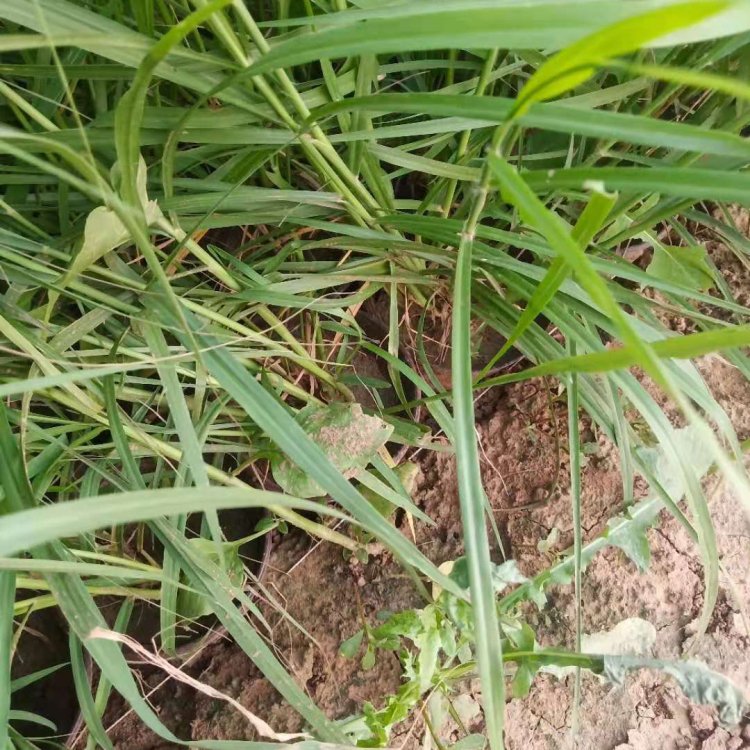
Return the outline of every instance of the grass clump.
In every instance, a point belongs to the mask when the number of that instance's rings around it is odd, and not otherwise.
[[[0,229],[0,458],[0,599],[0,748],[34,746],[28,722],[48,722],[15,709],[11,668],[30,612],[56,607],[70,632],[70,664],[89,743],[110,746],[102,721],[111,688],[166,742],[178,741],[145,700],[117,638],[91,637],[107,627],[98,605],[104,595],[122,602],[118,627],[125,629],[133,600],[154,600],[161,614],[157,644],[169,658],[179,650],[186,620],[212,614],[306,722],[311,737],[327,743],[386,745],[391,727],[436,691],[479,673],[488,745],[502,748],[506,678],[514,695],[524,695],[539,667],[586,667],[613,677],[644,665],[581,652],[580,598],[575,652],[540,649],[518,610],[524,598],[543,606],[546,586],[573,581],[580,596],[582,568],[603,545],[619,545],[641,568],[649,563],[644,531],[666,505],[702,552],[705,594],[699,630],[705,630],[718,596],[719,555],[701,479],[708,470],[724,471],[749,506],[741,443],[690,360],[718,350],[747,376],[748,315],[704,250],[707,237],[719,237],[747,264],[747,244],[726,206],[750,202],[747,63],[750,17],[745,0],[513,2],[241,2],[237,0],[86,3],[82,0],[17,0],[0,8],[0,152],[3,160]],[[377,649],[400,649],[407,679],[398,694],[349,723],[332,722],[309,698],[266,643],[237,542],[228,542],[220,509],[258,508],[266,515],[253,537],[292,526],[363,558],[378,545],[394,554],[422,592],[429,583],[443,591],[427,604],[355,635],[342,648],[373,663]],[[474,392],[542,375],[556,379],[567,390],[575,544],[569,555],[530,581],[511,562],[493,565],[474,425]],[[429,445],[429,431],[445,433],[457,456],[465,553],[449,573],[437,567],[391,523],[396,507],[422,519],[403,470],[411,447]],[[601,537],[585,541],[581,533],[579,408],[618,446],[626,509]],[[677,680],[699,701],[711,692],[727,717],[737,718],[742,701],[714,674]],[[425,327],[439,313],[451,312],[449,375],[431,359]],[[684,427],[676,429],[635,367],[678,408]],[[635,473],[648,478],[653,494],[634,503]],[[689,334],[673,336],[663,312],[686,319]],[[634,244],[652,255],[647,268],[624,257]],[[378,372],[363,376],[352,364],[365,354]],[[90,692],[88,662],[102,672],[96,692]],[[478,338],[497,342],[482,360]]]

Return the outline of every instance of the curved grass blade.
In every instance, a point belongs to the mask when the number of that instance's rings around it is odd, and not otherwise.
[[[574,540],[573,549],[574,575],[573,585],[575,612],[575,651],[582,652],[582,614],[583,606],[582,577],[583,561],[582,557],[583,535],[581,508],[581,451],[579,427],[579,396],[578,377],[576,373],[570,373],[568,380],[568,436],[570,463],[570,493],[572,509],[573,535]],[[578,728],[581,694],[581,676],[580,669],[576,669],[574,685],[572,731],[575,737]],[[575,356],[575,343],[571,340],[568,345],[571,355]]]
[[[556,97],[587,81],[597,71],[597,65],[604,60],[631,52],[645,46],[650,42],[678,29],[689,27],[728,8],[730,4],[727,0],[700,0],[691,2],[678,3],[620,21],[584,38],[553,56],[537,69],[523,88],[516,101],[513,116],[523,113],[532,103]]]
[[[346,515],[311,501],[301,500],[279,493],[240,487],[209,487],[205,488],[167,488],[114,493],[97,497],[74,500],[64,503],[19,511],[6,516],[0,529],[0,555],[9,556],[55,540],[115,525],[185,513],[235,508],[265,508],[272,506],[298,509],[313,513],[323,512],[339,519],[350,520]]]
[[[504,196],[517,207],[526,220],[546,237],[551,247],[574,269],[579,281],[602,312],[612,320],[625,344],[633,350],[638,362],[660,387],[673,397],[695,426],[705,426],[680,390],[667,376],[650,346],[638,334],[587,257],[568,233],[559,217],[548,210],[533,193],[516,170],[500,157],[490,153],[488,160],[490,167],[501,183]],[[705,498],[691,468],[677,450],[669,429],[660,438],[664,447],[679,468],[687,488],[687,496],[699,530],[698,540],[705,569],[705,595],[698,631],[705,632],[718,596],[718,553],[715,534]],[[713,437],[712,448],[718,461],[730,464]],[[744,491],[743,481],[738,480]]]
[[[637,351],[627,345],[600,352],[595,352],[569,357],[554,359],[518,372],[485,380],[480,387],[484,387],[533,378],[574,372],[581,373],[595,373],[608,372],[638,366],[639,360]],[[696,333],[674,336],[651,342],[650,346],[655,355],[663,359],[679,359],[690,360],[712,353],[750,346],[750,325],[738,325]]]
[[[604,67],[614,67],[624,69],[637,75],[643,75],[653,79],[661,80],[680,85],[720,92],[741,100],[750,101],[750,85],[739,79],[719,75],[714,73],[697,70],[690,70],[678,67],[650,64],[607,61]]]
[[[89,736],[101,747],[105,750],[113,750],[113,745],[107,735],[96,707],[94,698],[91,693],[91,688],[83,656],[82,643],[72,630],[69,634],[69,647],[74,684],[79,708],[84,719]]]
[[[505,343],[487,366],[483,369],[483,373],[489,372],[494,364],[515,344],[527,329],[543,311],[570,273],[570,268],[561,257],[555,258],[524,309],[515,328],[508,337]],[[584,210],[572,231],[572,236],[585,250],[603,225],[617,198],[617,195],[594,191]]]
[[[482,687],[482,700],[490,748],[500,750],[504,747],[505,681],[499,623],[497,617],[489,546],[485,523],[485,510],[488,504],[481,480],[473,406],[470,329],[471,319],[471,285],[472,277],[471,244],[474,238],[464,229],[456,264],[453,294],[451,369],[453,382],[454,422],[454,438],[465,553],[468,567],[476,642],[476,655]]]
[[[12,511],[5,519],[0,531],[4,533],[9,526],[14,526],[17,518],[48,509],[34,508],[35,502],[26,478],[23,459],[10,429],[5,405],[0,401],[0,453],[3,457],[0,467],[0,481],[6,490],[6,506]],[[91,643],[86,646],[102,671],[150,729],[168,741],[179,743],[178,739],[164,726],[142,697],[128,666],[119,648],[104,644]],[[73,576],[49,573],[46,577],[52,595],[78,638],[84,641],[95,627],[107,627],[97,606],[80,579]],[[35,557],[66,560],[68,552],[60,542],[54,541],[40,544],[31,543],[20,548],[26,551],[30,550]],[[57,539],[57,534],[53,532],[50,538]],[[50,508],[64,508],[64,504]]]
[[[276,688],[310,724],[324,740],[335,742],[345,741],[344,735],[323,713],[301,689],[284,668],[247,618],[235,605],[234,598],[242,602],[249,611],[262,619],[257,607],[241,588],[233,585],[226,573],[203,554],[198,553],[195,547],[188,544],[183,534],[171,524],[158,518],[166,513],[156,514],[152,516],[151,528],[175,560],[176,566],[184,571],[193,586],[201,593],[232,636]],[[113,439],[131,484],[137,487],[143,487],[143,480],[133,457],[117,408],[112,408],[109,415]],[[181,496],[192,491],[200,492],[203,497],[216,489],[221,491],[227,488],[174,488]],[[271,507],[284,507],[276,503],[266,503]],[[190,506],[183,506],[183,512],[190,512]],[[167,507],[166,516],[175,514]],[[321,509],[320,504],[310,503],[314,507]],[[149,491],[133,493],[143,496]]]
[[[182,451],[182,460],[188,468],[195,486],[205,488],[209,487],[209,481],[205,466],[200,442],[193,426],[192,420],[174,365],[164,363],[170,353],[161,329],[151,322],[147,322],[142,325],[144,337],[152,353],[161,364],[157,364],[157,370],[163,384],[172,419],[177,430]],[[174,650],[175,620],[177,609],[177,589],[171,584],[171,580],[179,580],[179,568],[168,554],[163,563],[167,576],[162,588],[163,599],[160,611],[162,644],[168,654]],[[204,513],[214,544],[217,559],[223,561],[224,555],[222,546],[223,534],[216,511],[206,509]],[[184,512],[172,521],[184,533],[186,517]]]

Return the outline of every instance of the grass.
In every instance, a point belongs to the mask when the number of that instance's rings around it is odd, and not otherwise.
[[[746,265],[749,246],[724,206],[750,200],[747,63],[750,10],[745,0],[596,2],[481,2],[265,2],[161,0],[100,4],[76,0],[17,0],[0,7],[0,152],[3,160],[0,226],[0,479],[0,600],[0,748],[35,746],[14,723],[11,667],[28,612],[56,606],[70,626],[72,670],[91,745],[109,746],[101,718],[112,686],[165,741],[177,741],[143,698],[118,640],[88,637],[105,623],[96,602],[103,592],[123,599],[123,628],[133,599],[155,599],[161,610],[160,646],[168,656],[175,651],[181,590],[197,595],[323,743],[352,744],[357,738],[344,724],[330,721],[297,684],[245,612],[258,609],[234,574],[219,510],[260,507],[274,519],[359,554],[365,538],[376,538],[417,581],[438,583],[455,608],[473,602],[469,668],[446,659],[398,704],[410,710],[440,675],[476,668],[481,678],[487,741],[493,750],[503,747],[505,651],[533,671],[542,661],[604,668],[575,654],[528,656],[501,615],[570,569],[579,590],[582,565],[603,545],[641,534],[663,504],[676,514],[702,551],[706,594],[700,629],[706,627],[718,594],[719,557],[700,477],[712,464],[729,477],[747,506],[750,489],[734,429],[689,360],[719,350],[747,377],[748,315],[704,253],[705,238],[721,238]],[[648,477],[656,492],[619,521],[624,537],[576,542],[573,557],[498,600],[474,428],[473,391],[542,375],[557,377],[569,391],[574,517],[580,519],[578,405],[619,448],[625,496],[632,498],[635,472]],[[363,484],[406,508],[414,508],[385,445],[362,457],[358,484],[341,476],[341,457],[308,436],[297,413],[327,415],[325,404],[352,401],[352,359],[360,350],[382,359],[401,404],[373,411],[392,430],[389,445],[416,446],[426,433],[414,410],[420,404],[456,448],[468,578],[449,577],[428,560],[363,493]],[[452,392],[433,374],[419,336],[415,361],[400,357],[405,315],[427,317],[445,290],[452,290]],[[524,366],[504,376],[472,368],[472,327],[478,321],[506,337],[525,357]],[[267,462],[287,458],[334,503],[269,491],[256,479]],[[693,455],[633,368],[649,375],[679,409],[707,464],[699,472]],[[378,347],[363,333],[362,306],[376,299],[384,313],[387,341]],[[655,254],[647,270],[624,260],[618,249],[644,242]],[[658,313],[665,309],[690,321],[691,334],[676,337]],[[82,647],[102,670],[97,695],[90,695]],[[644,458],[655,446],[671,464],[669,481]],[[156,565],[145,541],[163,552]]]

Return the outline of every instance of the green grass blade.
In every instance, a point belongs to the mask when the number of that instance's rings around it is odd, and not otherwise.
[[[593,109],[576,105],[574,100],[557,103],[535,103],[518,118],[519,123],[526,127],[657,147],[707,154],[748,158],[750,147],[746,139],[732,133],[628,113]],[[489,124],[505,122],[513,110],[515,100],[501,97],[478,96],[470,97],[438,93],[418,93],[400,94],[382,93],[375,96],[348,99],[326,105],[313,112],[313,118],[320,120],[339,112],[361,109],[382,113],[410,113],[446,117],[468,118]]]
[[[78,701],[79,708],[84,719],[86,728],[90,736],[98,745],[106,750],[113,750],[113,746],[107,735],[96,707],[94,698],[91,693],[91,688],[83,656],[82,644],[72,630],[69,634],[69,647],[75,690]]]
[[[582,647],[583,596],[582,587],[582,577],[583,561],[582,557],[583,535],[581,504],[581,451],[579,427],[579,394],[577,374],[571,373],[568,379],[568,438],[570,462],[570,496],[571,500],[574,544],[573,543],[575,619],[575,650],[581,653]],[[581,692],[581,671],[576,669],[574,688],[572,731],[575,737],[578,726]],[[575,356],[575,343],[569,342],[569,352]]]
[[[134,207],[140,207],[136,174],[140,153],[139,135],[143,114],[148,86],[157,67],[167,56],[173,47],[180,43],[185,36],[197,28],[214,14],[230,2],[230,0],[212,0],[204,6],[191,13],[188,17],[171,27],[167,33],[156,42],[144,57],[138,68],[130,89],[121,99],[115,114],[115,140],[122,177],[122,194],[126,203]]]
[[[745,204],[750,203],[750,177],[747,173],[713,169],[643,167],[614,168],[609,167],[583,167],[546,171],[531,170],[523,173],[524,179],[533,191],[544,192],[555,190],[584,189],[591,184],[602,186],[606,190],[640,195],[654,193],[697,201],[702,200],[712,200]]]
[[[469,339],[470,309],[471,258],[468,254],[462,267],[460,256],[455,280],[452,350],[452,366],[454,410],[455,445],[463,526],[464,545],[469,567],[476,639],[477,658],[482,685],[482,695],[487,731],[491,747],[496,750],[503,747],[504,707],[504,675],[499,627],[496,616],[489,547],[485,527],[485,496],[480,474],[479,461],[474,424],[470,343]]]
[[[561,257],[554,259],[547,272],[524,309],[516,326],[501,349],[484,369],[485,374],[513,346],[547,306],[569,274],[569,267]],[[591,197],[572,232],[572,236],[585,250],[604,223],[616,200],[618,195],[595,191]]]
[[[667,376],[650,346],[638,334],[614,299],[608,287],[592,266],[589,259],[572,238],[559,217],[548,210],[534,194],[515,169],[498,156],[490,154],[488,161],[490,167],[501,183],[504,196],[518,208],[525,220],[543,234],[553,249],[572,267],[580,283],[604,314],[611,319],[623,341],[634,353],[638,363],[668,394],[674,398],[696,427],[703,427],[704,423],[693,410],[689,402]],[[695,516],[699,534],[699,544],[705,569],[705,596],[698,631],[705,632],[718,596],[719,571],[716,538],[705,498],[691,468],[676,448],[670,429],[663,434],[662,445],[679,468],[686,485],[688,501]],[[727,462],[723,451],[715,440],[711,445],[719,462]],[[738,484],[744,488],[744,482],[738,477]]]
[[[551,360],[517,373],[490,379],[484,381],[482,387],[523,379],[575,372],[580,373],[608,372],[637,366],[640,361],[636,350],[626,345],[604,351]],[[718,328],[703,332],[671,337],[652,342],[650,347],[656,356],[666,359],[692,359],[716,352],[743,347],[750,345],[750,325]]]
[[[170,408],[170,412],[178,433],[182,450],[182,459],[188,467],[194,483],[198,487],[209,488],[209,480],[204,462],[200,440],[193,425],[192,420],[174,365],[158,364],[157,369],[161,378]],[[175,646],[175,622],[177,611],[177,589],[171,581],[179,580],[179,566],[171,553],[167,551],[164,563],[166,576],[162,589],[162,605],[160,611],[162,644],[167,652],[173,651]],[[161,330],[152,322],[142,325],[146,341],[155,357],[162,362],[169,356],[169,350]],[[223,548],[220,544],[224,539],[216,510],[204,510],[219,561],[223,559]],[[175,521],[175,526],[184,532],[185,516],[184,511]]]
[[[490,750],[501,750],[504,746],[505,703],[505,679],[499,621],[497,615],[485,515],[488,504],[482,483],[476,434],[472,382],[471,320],[472,316],[472,253],[476,229],[487,200],[489,177],[485,166],[460,236],[454,274],[451,344],[451,370],[453,393],[456,464],[465,553],[468,571],[474,622],[476,656],[481,683],[483,707]],[[492,139],[491,151],[498,153],[502,131],[498,130]]]
[[[8,515],[0,529],[0,555],[9,556],[51,541],[106,527],[182,513],[199,512],[233,508],[265,508],[271,506],[294,508],[313,513],[323,512],[337,518],[348,518],[344,514],[311,501],[301,500],[279,493],[240,487],[210,487],[206,488],[171,488],[131,491],[75,500],[66,503],[25,510]]]
[[[105,675],[101,673],[97,686],[94,702],[94,709],[98,717],[103,717],[109,702],[109,698],[111,694],[112,685]],[[125,633],[133,613],[134,603],[133,599],[124,599],[121,604],[114,623],[113,630],[119,633]],[[89,735],[86,744],[86,750],[96,750],[97,746],[93,735]]]
[[[154,507],[152,528],[176,562],[176,567],[185,571],[191,583],[204,595],[214,611],[237,642],[294,708],[309,721],[323,739],[338,743],[344,739],[343,733],[329,721],[289,675],[246,617],[234,604],[233,596],[241,600],[250,612],[260,615],[253,602],[241,589],[233,585],[224,571],[190,546],[182,533],[171,524],[158,518],[164,515],[174,515],[178,512],[188,513],[193,509],[184,500],[186,494],[196,492],[201,499],[216,491],[226,496],[227,488],[175,488],[181,511],[173,510],[160,504]],[[114,442],[133,486],[143,486],[143,481],[131,452],[116,405],[109,413]],[[129,493],[142,497],[159,491]],[[284,507],[284,502],[265,504],[271,507]],[[310,503],[311,508],[321,509],[320,504]],[[329,509],[332,515],[341,517],[334,509]]]
[[[637,63],[624,63],[615,65],[611,60],[607,63],[607,67],[620,67],[636,74],[685,86],[720,92],[741,100],[750,101],[750,85],[741,80],[698,70],[688,70],[683,68]]]
[[[198,556],[178,531],[171,525],[157,521],[154,528],[164,544],[179,560],[181,568],[185,571],[192,585],[204,594],[212,609],[233,638],[295,710],[304,717],[322,740],[334,743],[346,743],[346,736],[311,700],[281,664],[265,641],[248,620],[246,615],[235,605],[226,585],[216,585],[227,580],[222,570],[204,556]]]
[[[376,12],[361,22],[298,36],[278,45],[249,68],[248,75],[258,75],[274,69],[305,63],[324,58],[446,48],[491,49],[498,48],[525,49],[560,49],[604,27],[670,3],[633,1],[626,3],[598,0],[595,14],[591,2],[571,0],[567,3],[512,3],[490,6],[484,2],[464,2],[447,5],[422,2],[411,3],[384,17]],[[683,37],[693,40],[737,33],[750,28],[750,11],[737,2],[736,13],[695,25],[684,33],[677,32],[670,35],[671,44],[680,44]],[[342,14],[338,19],[346,22],[348,14]],[[353,14],[349,18],[356,21],[360,17]]]
[[[645,46],[650,42],[671,32],[693,25],[726,9],[731,4],[726,0],[700,0],[696,2],[678,3],[614,23],[566,48],[549,59],[533,74],[520,93],[514,111],[514,116],[525,111],[532,103],[560,96],[588,80],[596,71],[596,65],[603,60],[623,55]]]
[[[14,632],[13,607],[15,599],[15,592],[16,574],[11,571],[1,571],[0,576],[0,748],[5,748],[8,743],[8,730],[12,691],[11,682],[12,648]]]
[[[96,641],[86,642],[88,635],[95,627],[107,627],[101,613],[80,579],[68,575],[48,574],[46,579],[55,600],[78,637],[86,643],[88,649],[102,671],[133,708],[148,727],[168,741],[177,742],[177,738],[163,725],[141,695],[121,651],[114,644]],[[0,401],[0,454],[4,459],[0,466],[0,479],[6,491],[6,502],[13,511],[4,521],[1,531],[16,525],[17,519],[31,513],[48,510],[47,508],[33,508],[35,502],[25,476],[23,459],[10,429],[5,405]],[[38,544],[34,541],[14,551],[31,550],[37,557],[65,559],[68,553],[60,542],[54,542]],[[49,538],[58,539],[58,534],[53,531]],[[48,509],[64,508],[63,504],[54,506]]]

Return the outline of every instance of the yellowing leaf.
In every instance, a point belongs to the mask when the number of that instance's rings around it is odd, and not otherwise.
[[[63,287],[94,263],[109,252],[129,242],[131,238],[127,229],[117,214],[105,206],[100,206],[91,211],[85,223],[83,243],[61,283]],[[137,190],[140,203],[148,226],[155,224],[163,215],[156,201],[147,200],[147,169],[144,159],[140,155],[137,173]]]

